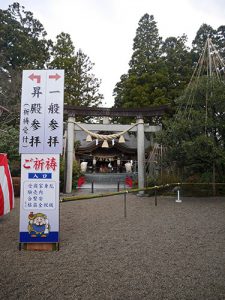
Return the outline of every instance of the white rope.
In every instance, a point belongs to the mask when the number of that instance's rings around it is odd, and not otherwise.
[[[99,140],[108,140],[106,141],[112,140],[118,138],[126,133],[138,124],[139,123],[136,123],[131,126],[127,129],[121,132],[113,134],[107,135],[100,134],[94,133],[88,130],[78,123],[76,122],[74,122],[74,124],[81,128],[81,129],[92,137]]]

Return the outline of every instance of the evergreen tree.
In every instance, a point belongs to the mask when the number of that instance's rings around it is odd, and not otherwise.
[[[49,66],[50,68],[63,69],[65,70],[65,103],[78,106],[97,106],[102,103],[103,95],[99,93],[100,82],[91,72],[93,68],[94,64],[90,60],[88,56],[84,54],[80,49],[75,53],[75,48],[73,44],[69,34],[63,33],[57,36],[57,40],[53,47],[52,56],[52,60]]]
[[[190,80],[192,72],[192,62],[191,55],[187,46],[186,47],[187,37],[188,36],[184,35],[178,38],[174,37],[170,37],[166,39],[163,43],[162,49],[162,53],[167,69],[168,74],[167,97],[171,104],[178,97],[181,95]]]
[[[225,59],[225,25],[220,25],[222,26],[219,26],[216,32],[215,43],[217,45],[217,49],[218,49],[220,54],[223,59]]]
[[[196,34],[195,38],[192,43],[192,52],[197,55],[195,57],[199,58],[204,48],[206,40],[209,36],[212,39],[214,44],[214,39],[216,32],[211,26],[204,23],[204,24],[201,25]]]
[[[158,142],[162,144],[167,149],[166,153],[165,162],[170,166],[176,166],[183,171],[184,180],[195,175],[195,177],[202,181],[211,181],[213,164],[215,164],[217,172],[218,179],[225,180],[225,174],[224,170],[225,162],[225,131],[224,127],[225,115],[225,99],[224,84],[213,78],[213,85],[210,86],[211,91],[209,94],[209,79],[203,76],[199,79],[197,88],[195,81],[192,86],[190,85],[185,95],[180,98],[180,108],[173,118],[163,122],[164,130],[158,134]],[[194,91],[193,95],[190,94]]]
[[[51,44],[51,40],[46,40],[46,33],[42,25],[38,20],[34,18],[32,13],[28,11],[25,11],[24,7],[18,3],[14,3],[6,10],[0,10],[0,66],[1,64],[0,73],[0,104],[11,109],[12,110],[16,104],[20,103],[21,74],[23,69],[29,69],[44,68],[45,64],[49,58],[49,48]]]
[[[1,35],[0,44],[2,53],[5,54],[6,60],[9,66],[15,69],[17,68],[21,69],[28,68],[43,68],[45,64],[49,58],[49,45],[51,42],[45,38],[47,34],[42,24],[38,20],[33,17],[33,13],[25,10],[25,8],[18,3],[14,3],[9,6],[8,10],[0,10],[1,23]]]
[[[161,57],[161,48],[162,40],[159,36],[157,26],[152,15],[145,14],[139,21],[138,26],[134,40],[133,49],[134,51],[129,64],[130,67],[127,75],[125,74],[121,76],[121,81],[117,83],[114,90],[115,102],[115,107],[141,107],[166,103],[168,100],[166,97],[166,90],[165,86],[168,84],[167,69],[163,60]]]
[[[161,53],[161,49],[162,39],[163,38],[159,37],[157,25],[154,19],[154,16],[146,14],[139,20],[138,27],[136,31],[136,35],[134,39],[133,48],[133,54],[131,60],[129,64],[130,68],[129,72],[137,75],[141,75],[144,73],[152,70],[150,64],[157,63]]]
[[[196,34],[195,38],[192,43],[192,50],[193,60],[196,64],[204,48],[205,43],[207,38],[210,38],[216,49],[218,51],[222,58],[225,58],[225,26],[223,25],[219,26],[217,30],[213,29],[210,25],[204,24],[202,24]],[[214,51],[213,48],[212,51]]]

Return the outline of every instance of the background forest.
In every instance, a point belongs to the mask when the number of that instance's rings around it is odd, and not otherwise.
[[[133,43],[133,53],[130,59],[127,74],[122,74],[112,93],[115,99],[114,107],[144,107],[170,104],[170,113],[161,120],[146,120],[152,123],[161,123],[164,129],[157,138],[166,150],[163,165],[169,169],[178,170],[183,180],[189,180],[194,176],[197,181],[211,181],[213,175],[219,181],[225,181],[225,151],[225,126],[224,105],[225,101],[223,60],[225,56],[225,26],[223,25],[216,29],[207,24],[203,24],[197,31],[191,47],[187,47],[187,36],[169,37],[163,40],[158,31],[157,24],[153,15],[145,14],[139,21]],[[100,106],[103,100],[103,96],[99,91],[101,82],[93,73],[93,64],[83,50],[75,47],[68,33],[59,33],[55,42],[47,38],[47,34],[41,22],[34,17],[32,12],[27,11],[19,3],[14,3],[6,10],[0,10],[0,106],[5,108],[0,117],[0,152],[5,152],[9,154],[13,170],[17,170],[19,158],[18,149],[18,133],[22,69],[65,69],[65,103],[80,106]],[[205,46],[208,37],[211,40],[221,61],[213,63],[215,68],[210,70],[205,67],[204,72],[199,72],[198,85],[192,80],[192,75],[199,63],[199,59]],[[191,92],[192,96],[191,105],[187,103]],[[217,73],[216,68],[219,68],[220,77]],[[207,63],[202,60],[202,66]],[[217,75],[214,77],[214,69]]]

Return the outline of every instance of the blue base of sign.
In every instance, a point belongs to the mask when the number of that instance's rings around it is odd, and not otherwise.
[[[59,233],[57,232],[50,232],[48,235],[44,236],[36,235],[35,237],[30,235],[28,232],[20,232],[20,243],[58,243],[59,241]]]

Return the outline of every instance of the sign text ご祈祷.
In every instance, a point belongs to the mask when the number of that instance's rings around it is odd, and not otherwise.
[[[20,211],[20,243],[39,242],[43,243],[47,242],[54,243],[59,243],[59,167],[59,154],[21,154],[21,188]]]

